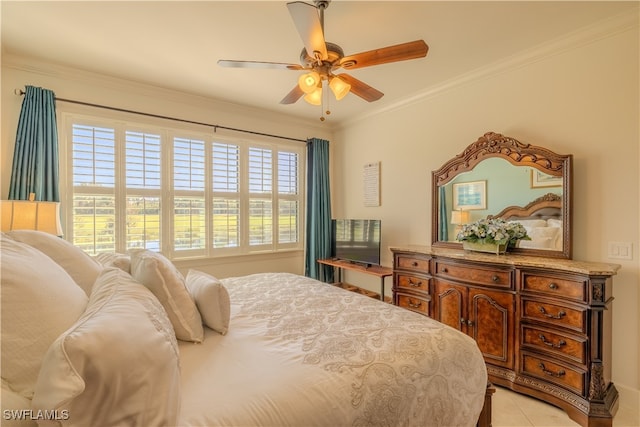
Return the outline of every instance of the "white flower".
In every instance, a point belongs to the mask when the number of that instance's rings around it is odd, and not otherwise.
[[[463,225],[461,230],[455,238],[459,241],[463,241],[498,244],[506,244],[509,246],[514,246],[518,240],[530,240],[526,230],[519,222],[508,222],[499,218],[493,219],[481,219],[475,222]]]

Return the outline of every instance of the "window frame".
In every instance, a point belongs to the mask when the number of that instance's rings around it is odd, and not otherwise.
[[[65,229],[65,239],[74,242],[73,215],[73,202],[75,191],[73,179],[73,140],[72,129],[74,124],[107,128],[115,130],[115,168],[116,180],[113,192],[115,199],[115,252],[126,252],[126,225],[122,223],[126,217],[125,144],[123,139],[118,141],[119,136],[124,136],[127,131],[160,134],[162,148],[161,152],[160,227],[160,251],[171,259],[217,258],[221,257],[304,250],[306,153],[305,144],[293,141],[282,141],[259,135],[244,137],[214,130],[207,126],[176,122],[166,119],[156,119],[129,113],[116,113],[108,110],[99,115],[92,111],[69,111],[58,109],[61,161],[61,170],[65,172],[60,174],[61,198],[64,202],[62,210]],[[195,191],[174,189],[174,138],[205,141],[205,188],[204,193],[206,242],[203,249],[177,249],[175,245],[175,231],[174,200],[181,195],[198,197]],[[213,191],[212,170],[212,148],[214,142],[239,145],[239,168],[240,230],[239,245],[235,247],[213,248],[212,202],[218,194]],[[253,195],[249,193],[248,174],[248,153],[250,148],[266,149],[272,151],[272,193],[259,195],[272,204],[271,224],[272,242],[266,244],[250,245],[248,232],[249,222],[249,201]],[[294,153],[297,157],[297,194],[280,194],[278,178],[278,152]],[[280,200],[296,201],[298,211],[296,233],[298,239],[294,242],[280,243],[279,208]],[[92,187],[99,192],[110,192],[100,187]],[[135,193],[147,193],[147,189],[136,189]],[[219,193],[219,197],[234,197],[226,193]],[[71,207],[67,211],[64,206]]]

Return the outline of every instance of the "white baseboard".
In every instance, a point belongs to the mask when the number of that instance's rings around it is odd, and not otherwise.
[[[635,414],[635,419],[636,425],[640,426],[640,390],[629,387],[619,383],[615,383],[616,388],[619,394],[619,413],[620,409],[624,408],[625,414]]]

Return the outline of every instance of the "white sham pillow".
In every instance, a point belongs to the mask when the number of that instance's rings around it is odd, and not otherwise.
[[[204,333],[201,316],[192,297],[186,287],[184,277],[168,259],[159,253],[146,250],[133,250],[129,252],[131,256],[131,275],[150,290],[158,299],[166,311],[175,331],[176,337],[182,341],[202,342],[204,338]]]
[[[1,313],[1,333],[2,337],[1,356],[2,377],[13,391],[22,396],[30,399],[33,395],[38,374],[45,354],[51,343],[80,317],[84,311],[88,300],[87,296],[66,271],[49,257],[35,248],[7,237],[3,234],[0,238],[0,252],[2,257],[0,265]]]
[[[128,273],[131,271],[130,264],[131,266],[130,257],[128,254],[116,253],[99,253],[94,256],[94,259],[100,263],[104,267],[115,267],[119,268]]]
[[[539,220],[536,219],[532,220],[514,220],[511,222],[516,222],[521,224],[522,226],[530,228],[537,227],[544,227],[548,226],[546,220],[541,219]]]
[[[186,284],[189,291],[193,297],[205,325],[225,336],[229,328],[230,316],[230,299],[226,287],[215,277],[200,271],[194,270],[189,270],[186,279]]]
[[[553,227],[562,228],[563,222],[562,224],[562,220],[558,219],[552,219],[552,218],[547,220],[547,223],[549,227]]]
[[[59,336],[47,351],[38,379],[32,403],[32,410],[53,411],[70,414],[67,420],[59,420],[63,426],[97,426],[106,427],[128,425],[145,426],[176,425],[181,400],[179,352],[174,332],[165,311],[153,294],[120,268],[107,267],[96,281],[85,312],[77,322]]]
[[[519,247],[526,248],[551,249],[556,249],[557,241],[560,236],[560,229],[556,227],[534,227],[527,233],[532,240],[521,240]]]
[[[52,259],[64,269],[85,292],[89,296],[92,287],[98,275],[102,269],[102,265],[95,260],[79,248],[67,241],[61,238],[46,232],[30,230],[14,230],[5,233],[10,237],[15,240],[29,245],[37,249]]]

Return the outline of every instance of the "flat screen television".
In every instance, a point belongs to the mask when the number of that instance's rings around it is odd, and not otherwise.
[[[375,265],[380,265],[381,220],[365,219],[334,219],[332,222],[332,241],[333,257],[339,259],[363,264],[368,266]]]

